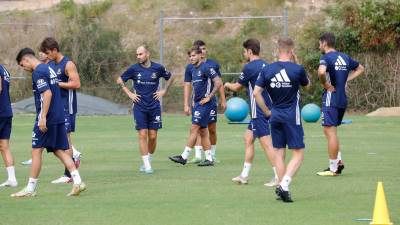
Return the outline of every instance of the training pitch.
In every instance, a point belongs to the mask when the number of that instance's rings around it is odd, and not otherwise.
[[[265,158],[257,142],[255,161],[251,172],[249,185],[240,186],[232,183],[231,178],[238,175],[242,169],[244,153],[243,134],[248,125],[228,125],[223,116],[219,115],[217,157],[221,162],[214,167],[202,168],[190,164],[185,166],[172,163],[166,156],[181,154],[186,141],[191,118],[180,115],[163,115],[163,129],[159,132],[157,151],[152,165],[156,173],[146,176],[138,171],[141,161],[132,118],[128,116],[83,116],[77,118],[77,131],[73,136],[74,145],[84,154],[80,170],[82,177],[88,186],[88,190],[79,197],[65,197],[72,185],[54,185],[49,182],[62,174],[63,168],[53,155],[45,154],[36,197],[25,199],[14,199],[8,196],[12,193],[18,191],[26,185],[30,168],[19,163],[30,158],[31,135],[34,117],[18,115],[13,118],[11,149],[14,156],[19,187],[0,190],[0,225],[20,225],[36,224],[44,225],[73,224],[128,224],[143,225],[230,224],[307,225],[361,225],[370,223],[354,221],[359,218],[371,218],[375,197],[377,181],[383,181],[392,223],[396,224],[400,223],[400,118],[371,118],[363,116],[346,116],[354,122],[340,127],[339,134],[345,167],[342,177],[319,177],[314,174],[318,171],[327,168],[327,161],[326,141],[319,123],[304,124],[306,149],[304,164],[290,186],[294,203],[286,204],[276,200],[273,189],[262,186],[273,175],[270,166],[266,164]],[[3,167],[0,176],[1,181],[6,180],[6,173]]]

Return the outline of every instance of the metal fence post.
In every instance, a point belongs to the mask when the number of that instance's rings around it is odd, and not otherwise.
[[[164,13],[162,9],[160,12],[160,52],[159,50],[160,58],[160,64],[164,65],[163,64],[164,58],[164,33],[163,35],[164,29]],[[163,97],[161,97],[160,100],[161,111],[163,111]],[[163,80],[160,84],[160,88],[164,87],[163,86]]]
[[[283,13],[283,22],[284,24],[283,23],[284,29],[284,37],[288,37],[288,10],[285,6]]]

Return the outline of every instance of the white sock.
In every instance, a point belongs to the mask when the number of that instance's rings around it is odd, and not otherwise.
[[[245,162],[243,166],[243,169],[241,173],[241,177],[248,177],[249,175],[249,173],[251,169],[252,164],[250,163]]]
[[[330,171],[335,172],[337,171],[338,167],[338,161],[339,161],[338,159],[334,160],[329,159],[331,160],[329,160],[329,165]]]
[[[147,155],[142,156],[143,163],[146,170],[151,169],[150,159],[150,155],[149,154]]]
[[[195,146],[195,157],[201,159],[202,157],[202,150],[203,152],[202,146]]]
[[[8,180],[11,181],[16,181],[15,172],[15,167],[13,166],[9,166],[11,167],[6,167],[6,168],[8,175]]]
[[[35,191],[37,185],[38,179],[30,178],[29,178],[27,186],[27,190],[31,192]]]
[[[341,153],[339,150],[337,157],[337,158],[340,162],[342,160]]]
[[[212,157],[215,157],[216,155],[216,148],[217,150],[216,145],[211,145],[211,149]]]
[[[192,149],[192,148],[186,146],[184,150],[181,155],[182,158],[186,160],[189,156]]]
[[[206,150],[205,152],[205,156],[206,160],[211,161],[213,161],[212,154],[211,150]]]
[[[289,191],[289,186],[291,182],[292,178],[290,176],[286,175],[285,175],[280,183],[280,185],[284,191]]]
[[[278,179],[278,176],[276,171],[276,167],[272,167],[274,174],[274,178],[277,179]]]
[[[71,146],[73,153],[73,155],[76,155],[81,154],[72,144]]]
[[[80,175],[78,171],[79,170],[73,170],[75,171],[71,171],[70,173],[73,180],[74,184],[81,184],[82,182]]]
[[[149,153],[148,155],[149,157],[149,161],[152,162],[153,158],[153,154]]]

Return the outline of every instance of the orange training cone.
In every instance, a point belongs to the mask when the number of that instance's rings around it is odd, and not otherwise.
[[[390,221],[389,214],[386,201],[385,195],[382,182],[378,182],[376,196],[373,214],[373,218],[371,223],[369,224],[372,225],[393,225]]]

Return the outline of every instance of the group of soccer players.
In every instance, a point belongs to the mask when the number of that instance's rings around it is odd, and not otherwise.
[[[42,151],[46,148],[47,152],[51,152],[65,165],[65,171],[62,177],[51,182],[54,183],[68,183],[73,182],[73,186],[71,191],[67,196],[77,196],[87,188],[84,182],[83,182],[77,169],[79,166],[79,153],[74,158],[72,149],[71,132],[75,132],[75,123],[77,107],[76,95],[76,91],[80,86],[80,78],[75,64],[67,57],[61,54],[57,41],[53,38],[45,38],[40,45],[40,51],[39,58],[35,57],[35,52],[29,48],[21,49],[17,55],[16,60],[18,64],[25,70],[32,73],[32,87],[34,96],[34,100],[37,114],[35,118],[32,134],[32,157],[29,163],[31,165],[29,178],[27,186],[20,191],[10,195],[13,197],[30,197],[36,195],[37,185],[42,163]],[[2,66],[0,66],[1,81],[0,124],[0,134],[1,152],[7,168],[8,176],[7,181],[1,184],[0,187],[16,187],[18,184],[15,175],[14,163],[9,148],[9,142],[12,125],[12,112],[9,92],[10,76],[7,70]]]
[[[187,53],[190,62],[186,67],[184,78],[184,112],[193,117],[187,142],[182,154],[169,157],[171,161],[184,165],[188,162],[191,151],[195,148],[195,157],[189,162],[204,166],[212,166],[216,163],[217,123],[218,101],[224,111],[226,104],[224,89],[236,92],[242,88],[246,88],[250,104],[251,120],[244,136],[245,142],[245,156],[243,168],[240,175],[231,180],[236,183],[247,184],[254,156],[254,142],[257,137],[274,172],[274,177],[264,184],[269,187],[276,187],[275,192],[279,200],[292,203],[289,187],[293,177],[299,169],[304,158],[304,132],[302,126],[300,112],[300,87],[310,88],[310,81],[304,68],[297,63],[297,58],[294,52],[294,42],[289,38],[279,38],[278,43],[278,60],[270,65],[260,57],[261,46],[257,39],[249,39],[243,42],[243,56],[248,61],[236,83],[222,83],[219,63],[207,58],[207,48],[205,42],[201,40],[195,41]],[[23,190],[12,195],[16,197],[34,196],[41,165],[41,153],[44,148],[53,153],[63,162],[66,168],[66,175],[70,180],[62,179],[63,183],[73,181],[74,185],[70,195],[75,196],[86,189],[86,185],[82,182],[71,152],[72,146],[70,135],[74,130],[76,107],[76,96],[75,91],[80,85],[79,76],[75,66],[69,58],[61,54],[57,42],[52,38],[47,38],[42,42],[40,50],[50,62],[46,64],[39,61],[31,49],[22,49],[17,56],[17,63],[26,70],[32,72],[32,82],[37,112],[32,138],[32,165],[28,185]],[[166,95],[175,77],[162,65],[151,61],[148,47],[142,44],[136,51],[138,62],[127,69],[117,80],[123,91],[133,102],[133,116],[138,134],[139,149],[143,162],[138,170],[149,175],[154,172],[151,164],[157,143],[157,132],[162,126],[160,99]],[[337,135],[337,128],[341,123],[347,104],[345,89],[348,82],[363,73],[364,69],[360,64],[345,54],[335,50],[335,36],[330,33],[324,33],[319,40],[320,49],[323,54],[318,70],[321,85],[324,89],[322,108],[322,123],[328,143],[329,168],[316,174],[322,176],[338,176],[344,168],[339,149],[339,141]],[[10,75],[1,65],[0,149],[10,178],[2,186],[17,186],[12,158],[8,145],[11,129],[12,112],[8,94]],[[292,157],[285,166],[285,148],[292,150]],[[124,85],[128,80],[132,80],[132,91]],[[166,80],[164,87],[160,88],[160,78]],[[206,158],[201,159],[203,150]]]

